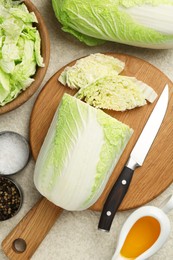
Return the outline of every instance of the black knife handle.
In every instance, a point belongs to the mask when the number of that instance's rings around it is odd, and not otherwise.
[[[99,229],[106,231],[109,231],[113,220],[116,213],[124,197],[128,190],[133,174],[134,170],[131,169],[126,166],[125,166],[122,171],[114,185],[109,194],[103,207],[99,223],[98,228]]]

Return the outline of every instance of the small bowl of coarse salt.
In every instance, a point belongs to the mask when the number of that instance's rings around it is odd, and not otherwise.
[[[1,176],[10,175],[14,174],[20,171],[25,167],[29,160],[30,152],[30,148],[28,143],[26,139],[18,133],[10,131],[2,131],[4,132],[0,132],[0,174]]]

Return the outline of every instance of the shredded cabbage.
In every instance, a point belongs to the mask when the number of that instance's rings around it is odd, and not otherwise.
[[[115,119],[98,109],[94,108],[70,95],[64,94],[61,103],[56,112],[43,144],[36,162],[34,177],[34,182],[40,193],[53,203],[67,210],[82,210],[89,207],[99,198],[113,170],[129,140],[133,132],[131,128]]]
[[[43,59],[40,52],[40,36],[37,28],[33,26],[33,23],[37,23],[37,18],[33,12],[29,12],[25,4],[20,1],[0,0],[0,106],[3,106],[18,96],[20,92],[26,89],[34,80],[32,76],[35,74],[37,65],[41,67],[44,67]]]

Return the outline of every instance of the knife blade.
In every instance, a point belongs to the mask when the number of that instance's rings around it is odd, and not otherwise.
[[[169,96],[169,92],[168,85],[166,85],[159,98],[151,114],[140,135],[137,141],[130,154],[129,158],[119,176],[112,188],[104,204],[103,208],[99,222],[98,229],[106,231],[110,230],[112,222],[117,211],[127,192],[133,176],[133,174],[136,168],[142,165],[158,132],[164,117],[167,109]]]

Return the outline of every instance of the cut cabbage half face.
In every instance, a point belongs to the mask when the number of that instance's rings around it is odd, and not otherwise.
[[[73,89],[79,89],[84,87],[103,77],[110,75],[117,75],[123,70],[125,66],[124,62],[118,59],[111,56],[102,54],[100,53],[95,53],[97,54],[92,54],[84,58],[79,59],[75,64],[74,66],[70,67],[66,67],[64,71],[60,74],[59,80],[63,85],[67,85],[69,87]]]
[[[78,99],[65,93],[55,114],[52,122],[40,151],[36,164],[34,176],[34,182],[39,192],[49,200],[55,204],[67,210],[82,210],[88,208],[95,203],[103,191],[106,184],[111,174],[126,146],[133,132],[130,127],[122,123],[98,109],[94,108]]]
[[[77,92],[76,97],[83,100],[89,104],[97,108],[108,109],[119,111],[123,111],[128,110],[145,105],[147,103],[146,100],[152,103],[156,99],[157,95],[155,91],[149,86],[143,82],[138,80],[134,77],[121,76],[117,75],[118,76],[108,76],[95,81],[95,82],[81,89]]]

